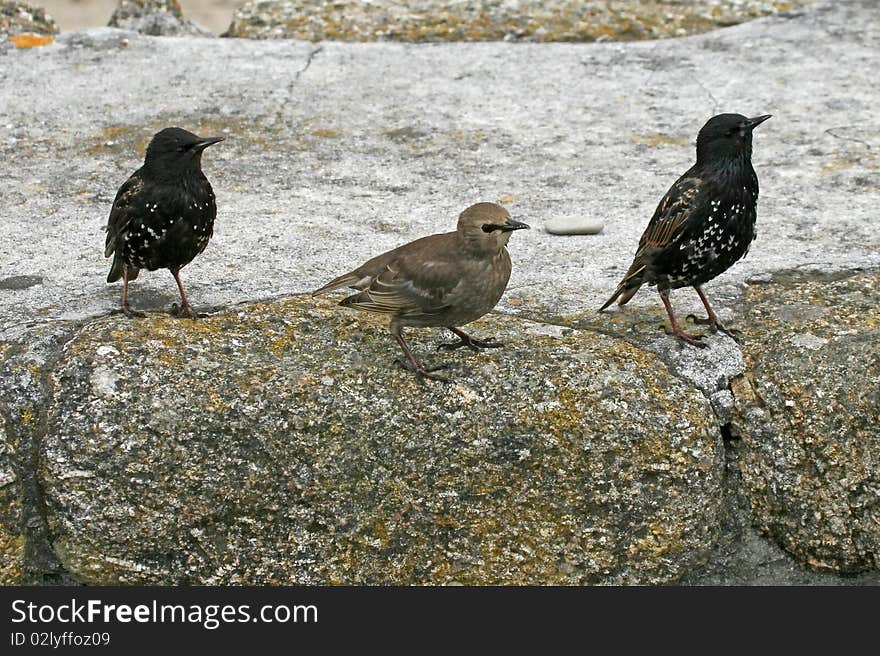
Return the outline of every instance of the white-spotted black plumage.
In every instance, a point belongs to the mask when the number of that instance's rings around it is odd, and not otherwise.
[[[759,188],[757,177],[751,163],[753,129],[771,116],[762,116],[750,119],[738,114],[721,114],[709,120],[697,136],[697,163],[674,183],[659,204],[641,239],[632,264],[612,296],[599,310],[604,310],[616,300],[622,305],[629,301],[643,284],[656,285],[669,314],[674,333],[683,340],[698,345],[704,345],[699,339],[683,332],[678,326],[668,300],[669,290],[687,286],[695,287],[708,312],[706,323],[726,331],[709,305],[700,287],[726,270],[746,254],[755,236],[756,211]]]
[[[201,138],[181,128],[166,128],[155,135],[148,146],[144,163],[119,189],[113,204],[107,226],[104,256],[114,258],[107,280],[111,283],[123,278],[123,311],[127,314],[135,314],[128,305],[128,282],[136,278],[141,270],[169,269],[177,282],[182,301],[179,314],[194,316],[179,278],[179,271],[205,250],[212,235],[216,211],[215,197],[211,186],[201,169],[201,154],[205,148],[222,140],[222,138]]]

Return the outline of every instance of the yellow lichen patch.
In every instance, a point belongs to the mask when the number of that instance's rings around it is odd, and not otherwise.
[[[629,139],[634,143],[654,148],[662,146],[674,146],[681,147],[689,145],[689,138],[682,136],[676,136],[658,133],[652,134],[634,134]]]
[[[21,419],[21,424],[27,427],[32,425],[36,420],[36,415],[29,406],[25,408],[21,409],[20,415]]]
[[[314,136],[324,138],[335,138],[339,136],[339,133],[335,130],[327,128],[320,128],[312,131],[311,134]]]
[[[496,202],[500,204],[508,204],[516,202],[520,197],[516,195],[506,195],[506,194],[499,197]]]
[[[24,34],[12,35],[8,37],[15,47],[21,49],[45,46],[54,42],[54,38],[52,36],[27,33]]]
[[[562,389],[559,398],[559,405],[542,412],[535,412],[531,410],[520,418],[526,425],[533,422],[557,437],[565,437],[582,431],[583,417],[582,411],[579,405],[579,396],[574,390]]]
[[[672,0],[629,0],[622,2],[587,3],[567,1],[548,7],[539,2],[526,0],[509,6],[503,3],[488,10],[470,3],[441,3],[429,12],[405,2],[377,5],[357,2],[311,3],[294,3],[281,10],[281,15],[268,18],[259,13],[258,2],[239,11],[229,31],[230,36],[257,38],[295,38],[314,41],[335,40],[358,42],[385,40],[409,42],[528,40],[538,42],[592,41],[603,38],[625,41],[681,36],[698,33],[806,4],[813,0],[791,0],[787,2],[759,3],[724,1],[708,10],[699,3],[683,3]]]
[[[24,553],[24,546],[25,542],[23,536],[19,535],[10,534],[2,524],[0,524],[0,585],[7,586],[21,584],[21,564]]]
[[[650,526],[644,535],[633,541],[629,546],[628,550],[631,556],[650,556],[655,557],[680,548],[682,540],[681,527],[658,522]]]
[[[823,176],[832,174],[841,171],[852,169],[855,164],[852,160],[848,158],[839,151],[835,151],[834,155],[830,160],[823,162],[820,168],[820,172]]]
[[[276,141],[271,134],[261,132],[263,125],[259,123],[252,123],[237,117],[183,117],[177,116],[158,116],[143,124],[116,124],[104,126],[98,135],[90,140],[92,145],[86,148],[85,152],[92,154],[112,152],[131,152],[142,155],[153,136],[162,129],[168,127],[180,127],[203,137],[225,137],[234,148],[239,145],[256,146],[270,151]]]

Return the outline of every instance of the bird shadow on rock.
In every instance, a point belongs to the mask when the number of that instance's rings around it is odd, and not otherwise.
[[[147,318],[157,315],[161,316],[170,315],[175,316],[179,305],[180,299],[178,295],[154,289],[140,287],[130,295],[130,301],[133,311],[145,313],[146,317],[134,317],[134,320]],[[225,306],[209,305],[197,303],[192,306],[198,318],[205,318],[227,309]],[[120,287],[113,285],[104,289],[101,296],[113,300],[114,307],[110,315],[122,314],[122,310],[119,306]]]

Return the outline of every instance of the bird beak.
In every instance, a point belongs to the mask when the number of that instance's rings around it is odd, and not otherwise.
[[[530,229],[530,226],[524,223],[520,222],[510,219],[508,219],[506,224],[501,227],[501,232],[508,232],[523,229]]]
[[[744,127],[749,130],[752,130],[759,125],[765,121],[772,117],[772,115],[765,115],[757,117],[748,119],[744,122]]]
[[[201,151],[208,147],[212,145],[220,142],[224,140],[224,137],[212,137],[206,138],[200,140],[194,144],[193,149],[195,151]]]

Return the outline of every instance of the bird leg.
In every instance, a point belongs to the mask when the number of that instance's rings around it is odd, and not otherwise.
[[[175,316],[193,319],[197,319],[198,317],[193,310],[189,303],[179,276],[179,269],[170,269],[171,272],[177,284],[181,296],[182,302],[181,306],[178,307],[176,303],[172,305],[171,314]]]
[[[701,341],[702,335],[691,335],[683,331],[676,320],[670,303],[668,297],[668,290],[658,292],[665,307],[671,322],[672,327],[671,331],[664,329],[668,334],[673,334],[679,339],[697,347],[704,348],[708,346],[705,342]]]
[[[128,299],[129,275],[127,268],[123,267],[123,280],[122,303],[122,311],[124,315],[130,318],[142,318],[146,316],[143,312],[133,310],[129,304]]]
[[[500,348],[504,346],[502,343],[498,342],[491,338],[485,341],[475,339],[458,329],[453,327],[448,327],[448,329],[461,338],[458,342],[442,343],[438,346],[438,350],[442,349],[447,350],[453,350],[463,347],[467,347],[476,353],[481,349],[496,348]]]
[[[699,318],[692,314],[685,318],[692,320],[693,324],[704,325],[708,325],[714,330],[722,332],[738,342],[740,341],[738,336],[740,331],[733,329],[729,329],[722,323],[720,319],[711,307],[706,296],[699,286],[695,286],[694,289],[698,294],[707,312],[707,319]]]
[[[420,381],[424,378],[428,378],[434,380],[449,383],[450,380],[432,373],[434,371],[446,368],[446,365],[441,365],[429,368],[425,367],[416,360],[408,345],[403,337],[401,329],[397,328],[393,332],[394,337],[403,350],[408,362],[404,362],[398,359],[396,361],[406,368],[414,372],[418,377]]]

